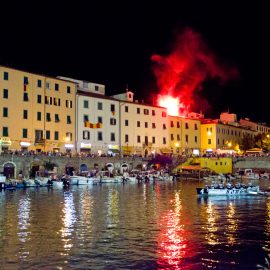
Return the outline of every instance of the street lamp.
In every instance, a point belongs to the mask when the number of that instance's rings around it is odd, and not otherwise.
[[[179,154],[179,144],[180,146],[179,142],[176,142],[175,145],[177,154],[178,152]]]

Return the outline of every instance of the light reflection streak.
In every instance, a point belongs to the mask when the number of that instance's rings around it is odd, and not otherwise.
[[[216,233],[218,230],[217,223],[216,225],[216,220],[218,216],[217,212],[214,208],[213,204],[210,200],[209,202],[206,209],[207,217],[207,225],[206,229],[208,233],[206,233],[205,238],[209,245],[217,245],[218,243],[218,238]]]
[[[226,231],[226,235],[228,240],[228,244],[230,245],[234,245],[236,242],[235,235],[238,227],[237,224],[235,214],[235,207],[231,201],[229,204],[228,215],[228,219],[229,225],[227,227]]]
[[[164,267],[168,264],[170,269],[181,269],[181,265],[183,258],[187,257],[187,252],[189,252],[187,245],[187,233],[184,227],[182,219],[182,203],[178,192],[176,192],[174,200],[174,209],[169,211],[162,217],[161,222],[161,230],[160,235],[158,239],[158,253],[160,257],[157,263],[160,267]]]
[[[60,231],[61,232],[62,240],[64,245],[63,246],[66,252],[65,255],[63,252],[62,256],[67,256],[70,250],[73,246],[71,237],[74,230],[73,226],[76,220],[76,214],[74,202],[73,193],[69,192],[71,193],[65,193],[64,196],[64,204],[63,211],[62,209],[63,214],[62,218],[63,226]]]
[[[110,190],[108,196],[108,200],[109,204],[108,207],[108,211],[107,226],[110,228],[116,227],[119,222],[119,194],[117,190]]]
[[[30,221],[29,223],[30,217],[30,211],[31,201],[29,197],[24,197],[20,199],[18,205],[18,237],[19,241],[24,242],[26,242],[29,234],[30,234],[29,230],[28,229],[30,225]]]

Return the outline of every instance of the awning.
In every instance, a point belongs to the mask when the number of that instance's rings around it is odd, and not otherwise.
[[[161,153],[166,154],[171,154],[172,152],[172,150],[168,148],[162,148],[160,149]]]
[[[185,166],[180,167],[185,170],[201,170],[202,169],[201,166],[195,165],[189,165]]]
[[[107,151],[111,151],[113,153],[120,153],[119,149],[110,149]]]
[[[260,148],[251,148],[253,149],[246,150],[246,152],[251,153],[261,153],[262,151],[262,149]]]

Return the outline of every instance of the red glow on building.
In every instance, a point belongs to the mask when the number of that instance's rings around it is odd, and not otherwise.
[[[218,78],[221,82],[225,82],[230,79],[237,76],[237,71],[234,69],[226,67],[225,65],[220,63],[215,55],[209,50],[199,34],[190,29],[186,29],[183,33],[178,36],[171,53],[165,56],[157,55],[153,55],[151,58],[154,63],[154,73],[157,79],[157,84],[160,90],[160,94],[163,95],[177,97],[185,111],[202,109],[204,108],[200,108],[203,102],[205,104],[208,103],[198,96],[202,88],[202,84],[205,80],[213,78]]]

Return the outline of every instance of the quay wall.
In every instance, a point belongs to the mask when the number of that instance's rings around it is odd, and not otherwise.
[[[269,170],[270,172],[270,157],[246,157],[244,158],[240,158],[234,159],[233,164],[234,170],[250,168],[251,169],[260,169]]]
[[[44,156],[23,156],[9,155],[3,156],[3,154],[0,158],[0,173],[4,171],[4,167],[10,165],[14,167],[14,178],[17,178],[21,170],[24,177],[29,177],[30,171],[33,166],[38,166],[43,167],[45,163],[52,163],[56,165],[56,171],[58,175],[65,173],[65,167],[73,167],[76,173],[78,173],[82,164],[86,165],[88,170],[92,170],[97,163],[99,170],[104,169],[107,163],[112,163],[115,169],[119,169],[124,162],[128,165],[129,169],[135,169],[144,165],[142,164],[147,164],[149,160],[145,159],[136,157],[137,158],[128,157],[124,158],[110,157],[86,157],[82,158],[78,157],[66,157]]]

